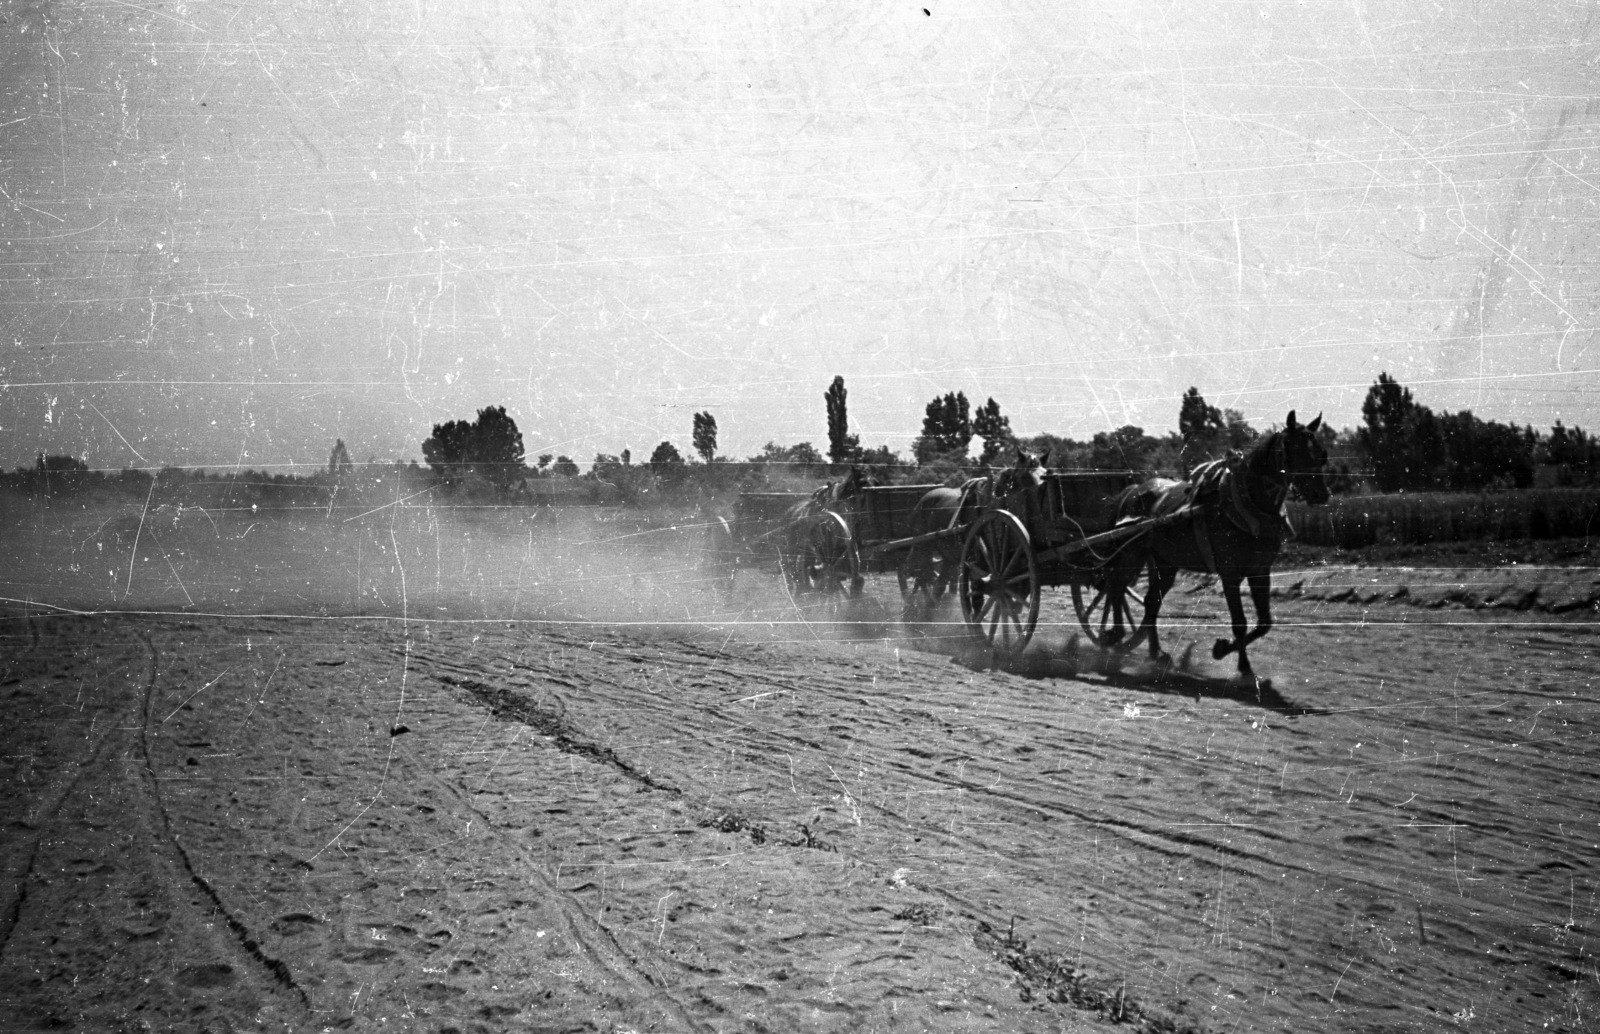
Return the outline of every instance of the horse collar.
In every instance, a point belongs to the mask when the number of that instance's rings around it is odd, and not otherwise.
[[[1256,504],[1245,485],[1244,464],[1240,464],[1226,471],[1225,477],[1230,505],[1225,509],[1231,521],[1250,536],[1258,538],[1263,534],[1264,526],[1269,523],[1275,528],[1284,521],[1283,503],[1287,501],[1287,484],[1282,489],[1283,497],[1274,513],[1269,513]]]

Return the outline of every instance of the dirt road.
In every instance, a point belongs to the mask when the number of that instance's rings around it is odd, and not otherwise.
[[[837,624],[795,611],[764,572],[746,572],[731,600],[635,577],[629,612],[528,616],[454,617],[412,577],[406,612],[318,619],[218,614],[49,615],[37,605],[7,622],[0,692],[4,837],[0,853],[0,1010],[26,1029],[705,1030],[1082,1030],[1116,1021],[1143,1030],[1591,1029],[1600,989],[1595,953],[1600,836],[1595,624],[1578,615],[1372,602],[1280,599],[1277,629],[1251,651],[1270,687],[1239,687],[1207,659],[1164,674],[1075,651],[1064,592],[1049,592],[1037,645],[1017,671],[978,670],[893,622],[889,579]],[[1206,589],[1178,594],[1165,613],[1172,652],[1214,638],[1222,602]],[[240,591],[170,563],[186,594]]]
[[[973,670],[906,640],[836,641],[815,624],[610,627],[585,623],[53,617],[15,626],[5,686],[8,829],[0,988],[31,1022],[89,1025],[494,1028],[510,1017],[539,1029],[1072,1029],[1115,1014],[1150,1027],[1296,1030],[1431,1027],[1451,1018],[1480,1029],[1585,1029],[1596,994],[1593,935],[1599,854],[1592,626],[1289,603],[1258,655],[1275,686],[1261,694],[1208,675],[1062,674],[1072,658],[1048,649],[1032,675]]]

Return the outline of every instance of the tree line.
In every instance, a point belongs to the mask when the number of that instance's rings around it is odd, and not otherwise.
[[[1248,448],[1261,434],[1240,411],[1209,404],[1196,386],[1179,398],[1176,431],[1154,435],[1131,423],[1081,441],[1046,433],[1019,438],[994,397],[975,407],[962,390],[936,396],[926,404],[921,428],[906,459],[884,445],[867,449],[849,428],[848,393],[842,376],[836,376],[823,394],[828,439],[825,453],[808,440],[787,446],[770,441],[741,465],[821,475],[830,465],[865,464],[890,480],[906,477],[934,480],[1006,463],[1017,447],[1049,455],[1052,467],[1161,472],[1183,476],[1201,462]],[[1479,418],[1469,411],[1435,413],[1385,372],[1369,389],[1362,408],[1363,425],[1340,432],[1326,426],[1320,431],[1332,457],[1328,476],[1335,492],[1365,487],[1378,492],[1530,487],[1540,466],[1552,468],[1556,484],[1587,484],[1600,477],[1600,444],[1580,428],[1556,423],[1547,434]],[[521,437],[506,430],[504,409],[480,411],[478,423],[490,427],[475,439],[451,425],[436,425],[434,440],[456,435],[466,441],[500,442],[489,469],[518,469]],[[689,477],[690,464],[671,441],[662,441],[642,468],[667,486]],[[703,465],[734,463],[718,453],[716,418],[708,411],[693,414],[691,441]],[[619,455],[597,454],[590,476],[623,481],[632,465],[627,450]],[[565,456],[547,471],[547,455],[531,473],[574,476],[577,467]],[[425,442],[424,453],[442,474],[433,449]]]
[[[505,497],[528,492],[529,479],[585,477],[637,499],[653,489],[674,490],[719,470],[715,483],[782,470],[803,477],[825,476],[831,466],[853,463],[866,465],[885,480],[940,480],[1007,463],[1016,447],[1049,455],[1051,467],[1185,474],[1203,461],[1248,448],[1260,434],[1238,410],[1214,407],[1192,386],[1179,400],[1176,431],[1155,436],[1132,424],[1077,440],[1047,433],[1019,438],[994,397],[975,407],[961,390],[931,398],[907,459],[885,446],[866,448],[849,428],[848,393],[842,376],[835,376],[823,394],[827,433],[826,454],[808,441],[785,446],[769,441],[760,452],[739,463],[718,453],[718,423],[710,411],[693,413],[690,438],[700,463],[691,463],[670,440],[660,442],[643,464],[634,464],[630,450],[597,454],[586,476],[567,455],[542,454],[529,465],[521,432],[502,405],[480,409],[474,419],[436,423],[420,446],[428,470],[412,465],[407,476],[428,475],[446,487],[480,484]],[[1330,487],[1337,493],[1363,488],[1380,492],[1441,490],[1466,491],[1532,486],[1541,467],[1549,471],[1543,482],[1559,485],[1591,484],[1600,479],[1600,442],[1582,429],[1557,421],[1548,433],[1479,418],[1470,411],[1435,412],[1384,371],[1366,393],[1360,427],[1338,431],[1324,425],[1320,433],[1330,453]],[[69,494],[95,485],[131,490],[149,483],[143,473],[97,474],[80,458],[40,454],[34,467],[0,475],[0,486],[46,495]],[[355,469],[343,440],[336,442],[321,480],[334,484],[351,478]],[[295,481],[295,475],[260,475],[260,484],[281,487]],[[187,475],[169,468],[159,475],[171,484]]]

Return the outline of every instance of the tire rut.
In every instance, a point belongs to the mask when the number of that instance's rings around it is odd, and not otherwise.
[[[541,860],[532,857],[499,827],[493,816],[474,805],[461,787],[436,775],[427,767],[408,761],[401,762],[416,780],[435,786],[462,809],[482,821],[502,850],[516,860],[519,871],[531,876],[558,905],[569,935],[601,969],[634,991],[640,1003],[660,1003],[683,1029],[694,1031],[707,1031],[668,990],[657,983],[622,946],[610,929],[586,913],[570,894],[547,877]],[[446,677],[441,682],[450,684]]]
[[[138,634],[150,652],[150,674],[145,685],[140,706],[138,750],[140,763],[136,765],[147,806],[153,813],[159,827],[159,838],[168,845],[189,880],[204,896],[223,919],[232,937],[233,947],[256,965],[279,986],[294,994],[302,1009],[309,1010],[312,1002],[306,992],[295,980],[286,963],[265,953],[255,935],[227,906],[212,885],[200,873],[173,827],[171,816],[163,801],[151,758],[150,737],[151,705],[158,674],[158,651],[148,634],[140,630]]]

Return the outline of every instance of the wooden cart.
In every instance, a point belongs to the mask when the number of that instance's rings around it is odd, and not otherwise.
[[[1160,518],[1115,521],[1117,495],[1141,477],[1130,472],[1046,471],[1037,487],[1009,498],[1009,509],[989,494],[989,478],[974,479],[961,488],[962,500],[941,527],[918,528],[916,504],[937,485],[895,485],[864,488],[848,499],[802,513],[803,505],[816,497],[802,493],[743,493],[721,549],[732,567],[760,560],[774,560],[797,590],[849,597],[861,591],[864,573],[895,571],[908,621],[927,617],[953,588],[968,632],[986,642],[999,659],[1015,658],[1030,641],[1037,623],[1042,588],[1069,587],[1080,629],[1096,646],[1121,652],[1133,649],[1147,634],[1142,626],[1148,571],[1137,540],[1156,527],[1192,517],[1188,508]]]

